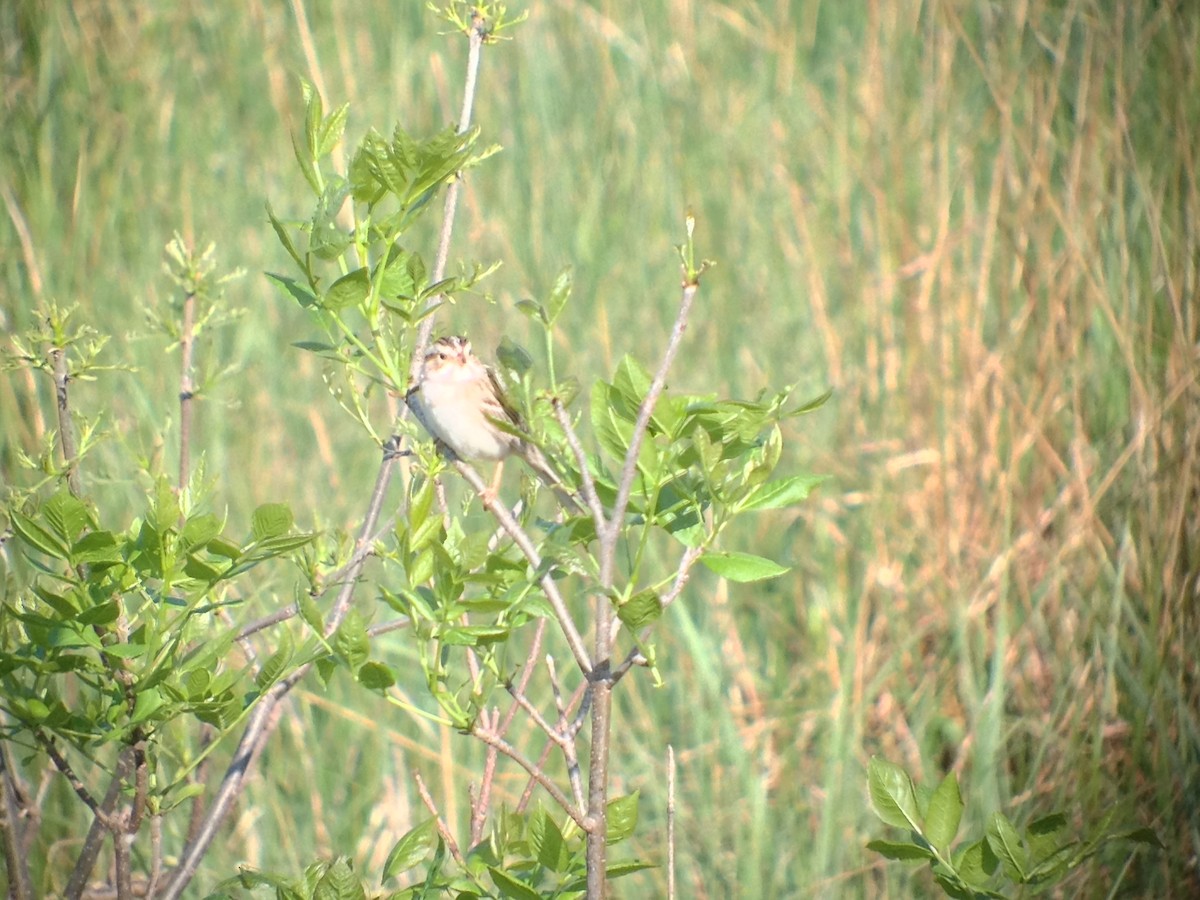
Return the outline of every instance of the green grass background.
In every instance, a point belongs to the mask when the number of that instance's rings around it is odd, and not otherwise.
[[[793,565],[792,574],[764,585],[728,586],[700,576],[664,622],[660,638],[665,688],[629,678],[617,693],[616,790],[642,790],[641,852],[663,853],[665,744],[679,753],[679,882],[686,897],[912,896],[930,883],[862,848],[886,830],[870,814],[864,783],[869,756],[882,753],[928,784],[956,770],[969,807],[963,830],[978,835],[993,808],[1020,822],[1059,809],[1081,830],[1116,805],[1122,821],[1155,827],[1166,851],[1114,849],[1069,878],[1066,895],[1193,896],[1200,891],[1200,666],[1197,662],[1200,469],[1199,301],[1200,10],[1187,1],[912,2],[535,0],[512,41],[485,49],[475,121],[505,150],[467,178],[451,259],[504,262],[488,284],[496,303],[463,302],[441,321],[486,346],[531,335],[514,302],[546,293],[562,266],[574,267],[576,292],[557,334],[559,362],[587,384],[629,353],[651,365],[674,317],[683,212],[696,212],[698,248],[720,264],[706,276],[672,386],[741,396],[794,381],[802,398],[833,386],[831,403],[789,427],[785,466],[834,476],[804,507],[755,518],[733,544]],[[137,511],[146,483],[135,461],[173,470],[178,356],[147,337],[141,307],[171,294],[161,250],[176,229],[197,245],[215,240],[221,268],[249,271],[226,295],[246,315],[203,350],[238,367],[201,404],[196,440],[236,534],[258,502],[288,501],[306,526],[352,529],[365,506],[378,452],[326,394],[319,362],[288,345],[314,335],[301,310],[277,297],[261,273],[287,269],[263,209],[304,216],[309,206],[289,141],[303,120],[296,75],[315,81],[329,106],[350,101],[349,140],[400,121],[419,134],[456,121],[466,47],[417,2],[9,2],[0,5],[3,125],[0,131],[0,318],[6,331],[27,328],[37,302],[78,303],[83,316],[114,337],[107,359],[137,367],[75,388],[80,409],[103,410],[111,438],[88,463],[87,483],[108,509]],[[406,719],[366,694],[313,685],[298,694],[197,884],[208,887],[240,862],[293,871],[320,854],[351,852],[369,872],[421,811],[408,771],[419,767],[456,823],[480,753],[466,738]],[[9,372],[0,377],[0,476],[21,485],[17,450],[32,452],[54,418],[49,386]],[[62,840],[79,833],[77,804],[68,793],[47,811]],[[662,871],[618,882],[618,897],[661,894]],[[45,845],[44,888],[75,849]],[[500,787],[517,793],[522,781],[506,771]]]

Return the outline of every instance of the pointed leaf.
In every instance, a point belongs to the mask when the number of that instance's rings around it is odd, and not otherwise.
[[[286,504],[274,503],[260,505],[252,514],[252,533],[256,541],[262,541],[284,535],[293,527],[293,516],[291,510]]]
[[[493,866],[488,866],[488,871],[501,896],[515,900],[542,900],[542,895],[537,891],[516,879],[503,870]]]
[[[1013,881],[1021,882],[1025,880],[1028,866],[1027,852],[1021,843],[1020,837],[1011,823],[1002,813],[997,811],[991,816],[987,828],[987,840],[993,852],[1004,864],[1006,872]]]
[[[868,780],[870,797],[877,815],[888,825],[920,831],[915,792],[911,778],[902,768],[878,757],[873,757],[869,763]]]
[[[292,278],[271,273],[266,273],[266,277],[284,296],[289,297],[305,308],[311,308],[317,304],[316,298],[308,289]]]
[[[740,583],[752,582],[777,577],[789,571],[789,567],[782,566],[768,559],[750,554],[735,552],[721,552],[711,551],[703,554],[700,559],[705,566],[718,575],[732,581]]]
[[[867,849],[877,852],[889,859],[909,861],[916,860],[934,860],[935,856],[928,846],[919,845],[912,842],[883,840],[876,839],[871,841],[866,845]]]
[[[383,876],[384,881],[413,868],[424,860],[436,842],[436,820],[431,816],[417,825],[404,835],[391,850],[384,865]]]
[[[610,801],[607,806],[606,837],[607,843],[614,844],[627,838],[632,835],[636,827],[638,816],[638,803],[640,792],[636,792]]]
[[[785,508],[796,504],[806,499],[813,488],[827,480],[829,476],[806,474],[762,483],[745,499],[739,505],[742,510],[747,511]]]
[[[617,613],[620,620],[631,629],[637,630],[656,621],[662,614],[662,607],[661,600],[657,592],[651,589],[646,589],[635,594],[617,608]]]
[[[337,310],[360,304],[368,297],[370,290],[370,282],[369,273],[366,268],[359,268],[337,279],[325,294],[323,298],[323,305],[329,310]]]
[[[957,833],[963,810],[963,804],[956,776],[951,771],[943,779],[930,799],[925,816],[923,836],[936,848],[945,854]]]

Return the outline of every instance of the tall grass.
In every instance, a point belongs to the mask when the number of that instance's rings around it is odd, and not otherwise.
[[[862,786],[868,756],[879,752],[932,780],[952,768],[964,783],[970,831],[994,808],[1020,819],[1062,808],[1082,830],[1112,806],[1159,831],[1168,850],[1127,859],[1121,849],[1071,877],[1066,893],[1183,896],[1200,893],[1200,666],[1197,662],[1200,447],[1197,274],[1200,14],[1187,2],[878,3],[544,0],[510,43],[487,51],[477,120],[506,151],[469,178],[456,255],[505,263],[490,285],[497,305],[462,304],[444,320],[486,346],[527,333],[513,302],[545,292],[563,265],[574,266],[576,293],[559,333],[563,358],[586,383],[627,353],[650,359],[668,326],[677,277],[672,250],[685,207],[696,210],[705,254],[717,259],[675,378],[678,387],[745,393],[797,381],[801,396],[834,385],[834,401],[790,434],[789,463],[836,476],[814,503],[760,522],[736,540],[795,565],[790,577],[747,589],[699,579],[662,629],[665,688],[627,679],[618,693],[617,788],[643,790],[643,848],[661,849],[665,743],[677,747],[680,789],[680,882],[689,897],[908,896],[929,886],[861,849],[878,831]],[[4,118],[0,144],[0,315],[8,329],[26,326],[35,300],[76,301],[139,371],[83,387],[80,403],[107,407],[114,438],[87,472],[110,501],[133,505],[141,484],[121,461],[132,454],[171,468],[153,437],[171,422],[175,358],[139,338],[141,301],[167,290],[159,253],[173,231],[217,243],[223,263],[251,271],[229,294],[248,314],[216,351],[242,367],[207,400],[199,441],[235,523],[265,499],[285,499],[316,525],[348,526],[366,493],[374,450],[323,393],[319,365],[287,345],[306,336],[299,315],[271,293],[258,273],[283,266],[262,203],[288,215],[304,207],[288,140],[300,109],[293,74],[316,80],[329,102],[351,101],[351,136],[400,118],[413,130],[450,123],[463,49],[414,4],[373,2],[249,6],[81,2],[48,5],[20,0],[0,6]],[[238,862],[298,867],[318,852],[350,851],[375,864],[419,809],[406,769],[415,766],[456,811],[476,750],[463,739],[389,714],[368,697],[314,689],[296,701],[206,878],[212,883]],[[22,482],[15,458],[47,429],[51,398],[17,374],[0,379],[0,469],[6,482]],[[654,895],[666,879],[649,874],[628,895]]]

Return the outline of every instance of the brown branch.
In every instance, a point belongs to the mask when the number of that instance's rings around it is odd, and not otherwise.
[[[463,135],[470,127],[482,47],[487,23],[477,17],[469,34],[469,44],[466,77],[457,133]],[[431,281],[435,284],[444,278],[462,179],[461,175],[448,185],[444,203],[442,224]],[[410,381],[417,382],[421,373],[424,355],[434,328],[434,316],[426,316],[420,324],[410,367]],[[427,300],[426,311],[445,300],[445,296],[440,294]],[[406,408],[402,415],[408,414]]]
[[[9,764],[8,747],[0,747],[0,795],[2,799],[0,814],[3,818],[0,829],[9,882],[9,897],[13,900],[29,900],[32,896],[27,857],[23,850],[23,824],[21,794],[14,773]]]
[[[490,497],[483,479],[474,468],[461,461],[455,461],[454,466],[483,500],[485,506],[514,541],[535,571],[542,567],[542,559],[531,539],[511,515],[506,507]],[[593,667],[580,633],[552,576],[548,570],[540,577],[539,581],[555,615],[556,620],[579,667],[585,675],[591,672]]]
[[[521,766],[581,828],[586,828],[584,815],[581,809],[575,806],[541,768],[510,744],[492,731],[483,729],[477,725],[472,728],[471,733]]]
[[[98,856],[106,832],[112,833],[116,838],[120,824],[111,818],[124,784],[134,767],[131,748],[126,747],[119,756],[117,768],[104,798],[98,807],[63,895],[66,900],[80,900]]]
[[[452,856],[460,866],[466,867],[465,860],[457,843],[448,826],[442,818],[431,795],[428,790],[419,772],[413,770],[413,776],[423,803],[435,819],[436,827]]]
[[[628,504],[636,471],[638,455],[656,405],[665,387],[667,375],[677,353],[699,285],[694,282],[685,282],[679,307],[666,350],[648,391],[641,404],[617,487],[617,493],[606,532],[601,537],[601,579],[603,587],[611,586],[616,547],[622,521]]]
[[[587,461],[586,454],[578,435],[570,422],[570,418],[560,398],[556,396],[551,401],[552,408],[580,470],[582,482],[581,488],[584,499],[596,525],[597,534],[603,534],[607,526],[603,508],[596,492],[594,479]]]

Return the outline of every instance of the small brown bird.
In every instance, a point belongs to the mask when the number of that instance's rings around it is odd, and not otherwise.
[[[406,401],[426,430],[461,460],[490,460],[500,462],[489,493],[494,496],[499,484],[503,461],[511,455],[520,456],[543,482],[553,489],[562,504],[575,512],[581,508],[565,488],[539,448],[523,438],[498,426],[500,422],[524,433],[526,429],[520,415],[507,400],[495,373],[473,354],[470,341],[464,336],[448,336],[433,342],[426,351],[420,376],[406,394]]]

